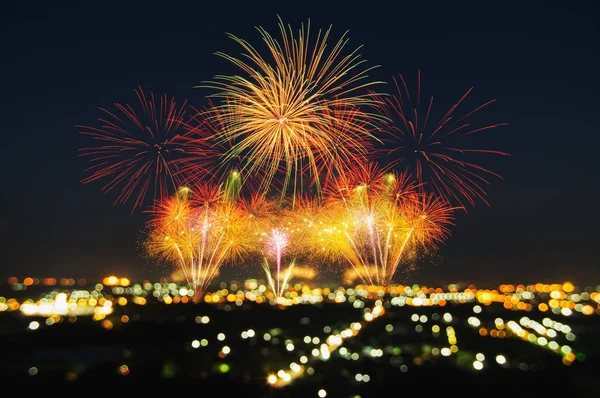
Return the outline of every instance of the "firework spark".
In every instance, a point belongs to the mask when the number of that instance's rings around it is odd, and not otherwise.
[[[488,180],[489,176],[501,178],[498,174],[473,162],[472,156],[486,154],[509,156],[507,153],[491,149],[470,147],[465,138],[474,134],[483,133],[508,124],[504,123],[477,125],[470,124],[474,114],[492,104],[495,100],[489,101],[472,110],[456,116],[458,109],[466,100],[473,88],[469,89],[437,122],[431,121],[434,96],[422,102],[421,93],[421,75],[419,70],[416,95],[412,96],[402,75],[393,79],[398,94],[380,98],[384,104],[381,108],[385,116],[396,122],[385,129],[389,134],[386,140],[385,154],[394,156],[390,166],[409,170],[424,189],[433,192],[451,202],[464,207],[466,203],[473,205],[480,199],[487,204],[485,186],[490,184]]]
[[[271,189],[278,173],[283,175],[280,191],[283,198],[289,187],[294,193],[303,191],[305,183],[316,186],[320,193],[322,168],[332,171],[343,169],[347,160],[365,157],[366,153],[364,142],[373,137],[368,127],[381,115],[367,113],[361,109],[375,104],[374,95],[363,90],[377,83],[369,81],[367,74],[372,68],[365,68],[359,53],[360,47],[345,54],[348,41],[345,33],[334,45],[328,44],[331,28],[317,33],[314,42],[310,36],[310,22],[306,27],[302,25],[297,34],[280,20],[281,42],[277,40],[262,27],[257,27],[272,62],[246,41],[233,35],[229,35],[244,51],[243,58],[237,58],[220,52],[216,53],[241,69],[245,75],[224,76],[219,74],[213,82],[207,82],[206,86],[218,91],[212,96],[224,99],[225,103],[220,106],[220,112],[229,122],[230,129],[222,130],[218,140],[235,143],[223,161],[241,158],[243,175],[260,175],[259,191],[266,192]]]
[[[186,102],[179,107],[174,99],[165,95],[156,99],[153,93],[146,95],[140,87],[135,91],[138,101],[137,106],[115,103],[114,110],[100,108],[103,113],[98,119],[99,125],[95,127],[83,126],[79,125],[80,133],[93,139],[93,145],[80,149],[80,155],[88,158],[91,164],[85,171],[88,175],[81,182],[89,183],[101,180],[105,182],[101,190],[106,193],[116,190],[120,191],[114,204],[124,204],[131,199],[133,203],[132,211],[143,205],[149,191],[153,191],[154,200],[165,198],[176,189],[180,182],[177,176],[176,159],[186,158],[185,142],[181,140],[180,129],[186,113]]]

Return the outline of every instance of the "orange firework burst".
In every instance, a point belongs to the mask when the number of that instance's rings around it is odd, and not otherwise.
[[[316,230],[317,236],[315,242],[320,248],[321,253],[326,254],[336,261],[342,259],[352,266],[353,274],[369,284],[388,285],[402,262],[413,258],[418,250],[430,248],[443,241],[449,236],[449,228],[453,220],[453,209],[446,201],[431,194],[415,192],[416,184],[408,182],[407,174],[385,173],[373,166],[358,171],[352,184],[345,187],[338,185],[336,191],[345,193],[327,201],[327,212]]]
[[[437,194],[449,201],[464,206],[466,201],[473,206],[478,198],[487,204],[484,185],[489,185],[488,176],[500,177],[498,174],[473,162],[472,157],[477,154],[492,154],[508,156],[507,153],[495,150],[470,147],[464,138],[474,134],[485,132],[508,124],[504,123],[473,125],[469,122],[475,114],[496,101],[491,100],[472,110],[456,115],[458,109],[465,101],[473,88],[469,89],[437,122],[430,120],[432,116],[433,96],[422,104],[421,97],[421,78],[419,70],[416,96],[411,96],[404,79],[401,74],[398,79],[394,78],[397,94],[381,99],[384,104],[381,108],[386,117],[396,122],[386,129],[389,134],[384,152],[394,157],[390,166],[408,169],[425,189]]]
[[[88,183],[100,180],[106,181],[102,188],[105,193],[115,190],[120,190],[115,203],[123,204],[132,199],[133,209],[142,206],[149,191],[154,191],[154,200],[164,198],[179,185],[176,161],[188,156],[185,147],[185,142],[181,140],[180,129],[186,113],[186,102],[179,107],[173,99],[165,95],[156,99],[154,94],[146,95],[140,87],[135,92],[139,103],[136,107],[126,104],[114,103],[115,110],[101,109],[104,115],[98,118],[100,125],[96,127],[78,126],[80,133],[93,139],[93,145],[80,149],[80,155],[89,158],[91,165],[85,170],[88,175],[81,182]]]
[[[233,35],[228,35],[244,49],[244,58],[236,58],[220,52],[216,53],[241,69],[246,75],[216,76],[215,81],[206,83],[208,87],[219,90],[214,96],[226,99],[220,107],[221,115],[227,119],[231,128],[220,132],[218,139],[235,143],[224,159],[225,163],[238,158],[242,161],[242,173],[260,176],[259,191],[266,192],[271,189],[276,175],[282,173],[281,192],[283,197],[290,186],[294,193],[304,190],[304,184],[314,184],[320,193],[322,168],[328,172],[342,170],[349,159],[360,159],[366,155],[365,142],[372,137],[369,127],[379,115],[366,113],[363,108],[375,105],[374,94],[361,91],[376,83],[367,81],[367,73],[373,68],[365,68],[358,49],[344,54],[348,40],[345,34],[331,46],[328,42],[331,28],[317,33],[314,42],[310,36],[310,23],[306,28],[303,24],[297,34],[280,20],[281,43],[261,27],[257,28],[272,60],[271,62],[246,41]]]
[[[223,193],[210,184],[202,184],[197,188],[180,190],[176,196],[166,199],[155,208],[147,245],[148,252],[153,256],[177,266],[195,292],[194,299],[199,299],[212,279],[217,275],[222,264],[229,260],[245,257],[251,248],[252,232],[245,216],[235,202],[226,199]]]

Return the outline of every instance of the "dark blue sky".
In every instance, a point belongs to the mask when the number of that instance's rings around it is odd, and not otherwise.
[[[396,2],[394,6],[369,1],[366,7],[313,5],[295,2],[235,6],[228,2],[128,2],[87,2],[71,7],[43,2],[10,1],[0,6],[2,153],[0,164],[2,188],[0,219],[1,258],[0,275],[2,280],[11,275],[94,277],[115,273],[146,279],[167,274],[165,270],[150,266],[140,255],[135,242],[146,219],[142,213],[130,216],[128,207],[113,207],[114,196],[104,196],[97,185],[80,185],[85,163],[76,154],[81,142],[75,124],[94,124],[98,106],[109,106],[113,102],[133,102],[133,89],[138,85],[159,94],[166,93],[201,107],[208,92],[192,87],[219,74],[234,71],[213,53],[218,50],[237,55],[240,49],[224,35],[228,31],[259,45],[255,24],[275,33],[278,15],[296,27],[310,17],[313,28],[325,28],[332,24],[335,39],[347,29],[353,46],[364,45],[363,55],[373,65],[381,65],[372,76],[389,82],[392,75],[402,73],[414,81],[417,69],[422,69],[424,91],[446,101],[454,100],[469,87],[476,86],[471,99],[476,104],[495,98],[499,101],[484,114],[491,120],[510,124],[487,138],[493,147],[511,153],[511,158],[490,159],[486,164],[502,174],[505,180],[495,180],[489,192],[490,208],[480,204],[458,220],[452,236],[433,263],[425,263],[405,281],[427,283],[464,280],[488,284],[570,280],[600,284],[600,270],[596,244],[598,240],[598,132],[600,40],[597,9],[575,6],[524,5],[508,9],[505,2],[483,2],[467,8],[454,5],[441,7],[435,2]],[[241,270],[222,271],[241,277],[259,274],[258,266]]]

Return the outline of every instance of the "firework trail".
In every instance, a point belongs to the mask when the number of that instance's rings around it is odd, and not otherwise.
[[[416,95],[412,96],[402,75],[394,79],[397,94],[381,98],[383,115],[395,122],[387,126],[384,153],[392,158],[390,166],[409,171],[424,189],[441,196],[450,202],[463,207],[467,204],[474,205],[478,199],[487,204],[485,186],[489,185],[488,176],[501,178],[498,174],[477,164],[472,160],[473,156],[484,154],[510,156],[506,153],[496,150],[469,146],[468,136],[485,133],[507,124],[503,123],[476,125],[471,124],[474,115],[496,101],[491,100],[471,110],[458,114],[458,109],[467,99],[473,88],[471,88],[437,121],[431,120],[434,97],[421,99],[421,75],[419,70],[418,74]]]
[[[328,173],[343,169],[347,160],[364,157],[366,153],[365,141],[373,137],[369,128],[380,115],[363,110],[376,104],[373,94],[364,90],[379,82],[369,82],[367,74],[372,68],[365,67],[359,53],[360,47],[346,53],[348,39],[345,34],[336,42],[329,44],[330,29],[317,32],[313,40],[310,34],[310,24],[301,26],[297,34],[280,20],[279,25],[281,40],[277,40],[261,26],[257,28],[267,51],[263,55],[248,42],[233,35],[228,35],[243,48],[243,57],[237,58],[220,52],[216,53],[242,70],[242,74],[230,76],[217,75],[213,82],[206,82],[204,86],[217,90],[213,97],[224,99],[224,103],[219,106],[221,115],[227,119],[231,128],[222,131],[217,139],[235,143],[224,158],[224,163],[241,158],[243,175],[256,175],[260,177],[259,191],[266,192],[273,188],[276,176],[282,175],[280,190],[283,199],[289,187],[294,195],[305,190],[304,181],[309,181],[320,192],[322,171],[325,167]]]
[[[91,164],[85,171],[87,175],[81,183],[104,181],[102,192],[119,191],[115,204],[124,204],[131,200],[133,204],[132,211],[144,204],[149,191],[153,194],[153,199],[163,199],[179,187],[180,181],[177,176],[176,160],[187,157],[185,141],[181,140],[180,129],[186,114],[186,101],[179,107],[174,99],[165,95],[156,99],[153,93],[147,95],[139,88],[134,91],[139,102],[134,106],[126,104],[115,103],[112,110],[100,108],[104,115],[98,117],[97,127],[76,125],[82,135],[90,137],[93,145],[80,149],[80,156],[86,157]]]

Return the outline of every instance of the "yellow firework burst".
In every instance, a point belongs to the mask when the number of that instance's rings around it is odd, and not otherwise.
[[[321,248],[319,252],[335,261],[343,260],[353,268],[349,274],[367,284],[389,285],[399,266],[408,260],[412,260],[419,250],[433,248],[449,236],[449,228],[453,222],[453,208],[444,200],[428,194],[419,193],[415,191],[416,184],[410,182],[405,174],[387,173],[380,169],[368,166],[347,175],[327,190],[329,195],[324,216],[316,229],[317,238],[311,243]]]
[[[157,206],[150,224],[150,234],[146,243],[149,254],[176,266],[195,292],[194,300],[199,300],[208,285],[219,272],[220,266],[228,260],[238,259],[248,254],[252,246],[252,234],[251,225],[245,214],[236,203],[230,200],[221,192],[207,183],[191,189],[180,189],[177,195],[166,200]]]
[[[296,32],[279,19],[281,39],[277,40],[262,27],[257,29],[266,47],[266,54],[262,54],[245,40],[233,35],[228,35],[243,48],[242,58],[237,58],[221,52],[216,53],[241,69],[243,73],[231,76],[217,75],[213,82],[206,82],[203,86],[218,90],[213,96],[224,100],[219,113],[230,120],[230,128],[219,135],[218,140],[236,143],[224,158],[224,162],[241,159],[243,164],[242,175],[261,175],[259,190],[266,192],[276,185],[283,197],[289,189],[294,193],[313,187],[320,193],[322,174],[343,170],[350,159],[361,159],[365,157],[369,139],[375,139],[371,133],[378,113],[368,111],[377,105],[376,97],[369,88],[378,82],[368,80],[368,72],[374,67],[367,67],[360,54],[360,47],[346,52],[348,45],[347,32],[336,42],[330,44],[331,27],[325,31],[319,30],[312,38],[310,34],[310,21]]]

